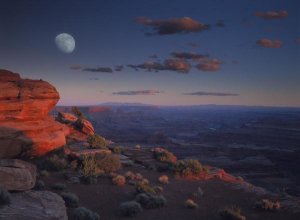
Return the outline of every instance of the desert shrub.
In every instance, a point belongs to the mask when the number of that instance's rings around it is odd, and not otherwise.
[[[70,164],[70,168],[74,170],[76,170],[78,167],[78,161],[76,160],[72,160]]]
[[[97,177],[101,175],[104,171],[99,167],[98,163],[95,158],[95,156],[84,156],[81,167],[80,172],[83,177]]]
[[[156,194],[156,193],[155,189],[148,184],[144,184],[139,182],[136,185],[135,190],[136,188],[136,192],[137,194],[141,193]]]
[[[125,173],[125,177],[129,179],[130,180],[135,180],[135,175],[132,171],[128,171]]]
[[[5,205],[9,205],[11,200],[10,195],[10,194],[5,188],[1,187],[0,188],[0,207]]]
[[[143,211],[141,210],[143,210],[141,206],[138,202],[134,201],[129,201],[127,202],[121,203],[120,208],[120,212],[122,216],[126,216],[131,217],[135,216],[140,213]]]
[[[159,186],[154,186],[153,188],[156,193],[157,194],[161,194],[163,191],[163,187]]]
[[[277,201],[275,202],[271,201],[268,199],[262,199],[262,200],[256,203],[256,208],[267,211],[275,211],[279,210],[281,206],[280,204],[281,203]]]
[[[124,149],[120,146],[116,146],[112,148],[112,152],[117,154],[121,154],[123,150]]]
[[[167,175],[163,175],[158,178],[158,182],[162,184],[168,184],[169,183],[169,179]]]
[[[241,215],[241,210],[240,208],[235,206],[230,206],[232,207],[227,207],[219,212],[220,215],[222,219],[227,220],[246,220],[246,217]]]
[[[160,195],[156,195],[144,193],[143,193],[136,195],[136,201],[141,204],[143,208],[148,209],[153,209],[160,208],[166,205],[166,200],[164,196]]]
[[[34,187],[34,190],[44,190],[45,189],[45,185],[44,181],[40,180],[37,180]]]
[[[193,194],[195,198],[196,197],[203,197],[204,193],[204,192],[200,186],[196,189],[198,190]]]
[[[140,150],[141,149],[141,145],[137,144],[136,146],[135,144],[135,149]]]
[[[63,183],[55,183],[51,188],[55,190],[65,190],[66,189],[66,185]]]
[[[198,208],[198,204],[196,203],[195,202],[195,201],[191,199],[187,199],[184,204],[184,206],[190,209],[197,209]]]
[[[90,134],[87,139],[87,141],[89,145],[90,148],[95,148],[108,149],[106,148],[107,144],[105,138],[103,138],[103,137],[96,134]]]
[[[138,173],[135,174],[135,179],[138,180],[143,180],[144,178],[142,174]]]
[[[145,178],[143,178],[143,179],[138,181],[138,183],[146,185],[149,185],[149,180]]]
[[[55,154],[56,155],[54,155],[47,160],[50,162],[50,169],[53,170],[58,171],[63,170],[68,168],[68,163],[66,159],[64,158],[62,158]]]
[[[78,107],[75,106],[71,108],[71,112],[80,119],[86,119],[85,115],[82,113]]]
[[[175,173],[179,175],[184,177],[191,176],[196,176],[200,174],[202,172],[206,172],[206,170],[201,164],[198,160],[188,159],[190,160],[180,160],[176,163],[175,168]]]
[[[47,177],[51,174],[46,170],[41,170],[39,174],[39,175],[43,177]]]
[[[97,164],[100,169],[107,173],[118,171],[121,167],[121,162],[119,156],[115,155],[106,155],[105,157],[100,159],[96,159]]]
[[[100,216],[97,213],[90,210],[84,207],[78,207],[73,210],[72,217],[73,215],[73,220],[100,220]]]
[[[154,148],[153,150],[152,148],[153,155],[155,159],[161,162],[167,163],[170,164],[175,164],[177,160],[177,158],[173,153],[168,151],[168,150],[161,148]]]
[[[119,175],[115,176],[112,180],[113,184],[118,186],[122,186],[125,185],[126,181],[126,178],[125,177],[121,175]]]
[[[67,193],[65,192],[60,194],[63,199],[65,202],[65,203],[68,208],[74,208],[78,207],[79,199],[76,194],[72,193]]]

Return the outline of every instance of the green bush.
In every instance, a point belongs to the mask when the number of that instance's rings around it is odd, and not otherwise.
[[[227,207],[219,212],[220,215],[223,220],[246,220],[246,217],[241,215],[241,210],[240,208],[235,206],[230,206],[232,207]]]
[[[64,201],[65,201],[66,207],[70,208],[74,208],[78,207],[79,199],[76,194],[72,193],[62,193],[60,194]]]
[[[84,207],[79,207],[74,209],[72,214],[73,218],[73,220],[100,220],[100,218],[98,214]]]
[[[71,112],[80,119],[86,119],[85,115],[82,113],[78,107],[75,106],[71,108]]]
[[[88,156],[84,156],[80,170],[81,175],[86,178],[89,177],[93,177],[95,178],[99,176],[104,172],[99,166],[97,161],[96,160],[95,156],[87,155]]]
[[[275,211],[279,210],[281,206],[279,202],[278,201],[274,202],[273,202],[268,199],[262,199],[262,200],[256,203],[256,208],[267,211]]]
[[[161,148],[155,148],[153,149],[152,150],[153,154],[155,159],[161,162],[167,163],[170,164],[175,164],[177,160],[177,157],[171,152],[165,149]]]
[[[90,134],[87,139],[87,141],[89,144],[90,148],[95,148],[108,149],[106,148],[107,144],[105,138],[103,138],[103,137],[96,134]]]
[[[107,173],[114,172],[118,171],[121,167],[122,166],[121,163],[119,156],[115,155],[107,155],[102,158],[96,158],[96,162],[97,162],[99,168],[105,172]]]
[[[0,188],[0,206],[9,205],[11,200],[10,195],[10,194],[5,188],[1,187]]]
[[[66,189],[66,185],[62,183],[55,183],[51,188],[55,190],[65,190]]]
[[[56,171],[60,171],[68,168],[68,161],[64,158],[62,158],[57,155],[53,155],[53,156],[48,159],[48,160],[50,163],[50,169]]]
[[[153,209],[160,208],[166,205],[166,201],[167,202],[164,196],[160,195],[156,195],[144,193],[143,193],[136,195],[136,201],[141,204],[142,207],[146,209]]]
[[[138,202],[134,201],[130,201],[122,203],[121,202],[120,209],[121,215],[124,216],[132,217],[137,215],[137,214],[141,213],[143,209],[142,208],[140,204]]]
[[[142,183],[143,182],[138,182],[136,185],[136,192],[137,194],[141,193],[156,194],[156,190],[148,184]]]
[[[44,181],[40,180],[37,180],[35,185],[34,188],[36,190],[45,190],[45,185]]]
[[[176,174],[177,174],[184,177],[192,176],[196,176],[200,174],[202,172],[207,172],[207,169],[201,165],[201,163],[197,160],[190,159],[188,160],[179,160],[176,164],[174,169]]]

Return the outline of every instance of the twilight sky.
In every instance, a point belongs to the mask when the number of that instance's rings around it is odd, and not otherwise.
[[[152,0],[25,0],[0,0],[0,68],[20,73],[23,77],[47,80],[56,86],[61,96],[60,105],[71,105],[97,104],[105,102],[137,102],[162,105],[184,105],[207,104],[284,106],[300,106],[300,1],[295,0]],[[61,33],[67,33],[73,36],[76,42],[74,53],[63,53],[55,46],[55,37]]]

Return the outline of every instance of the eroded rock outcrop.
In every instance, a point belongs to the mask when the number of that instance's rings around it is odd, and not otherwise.
[[[40,219],[47,220],[66,220],[68,219],[66,211],[65,203],[61,197],[54,193],[47,191],[28,191],[20,193],[13,193],[11,196],[11,203],[7,206],[1,207],[0,216],[0,220],[42,220]]]
[[[66,144],[65,136],[68,132],[68,128],[62,124],[57,122],[51,117],[48,115],[51,109],[55,106],[59,99],[59,94],[55,88],[47,82],[40,80],[21,79],[20,75],[6,70],[0,70],[0,158],[11,158],[23,156],[39,156]]]
[[[3,187],[8,190],[13,191],[23,191],[32,189],[35,185],[36,179],[36,175],[37,171],[36,166],[30,163],[21,160],[13,159],[0,159],[0,186]]]

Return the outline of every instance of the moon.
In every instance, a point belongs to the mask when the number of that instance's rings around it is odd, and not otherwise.
[[[55,43],[59,50],[65,53],[72,53],[74,51],[75,47],[75,39],[69,34],[65,33],[61,33],[55,37]]]

